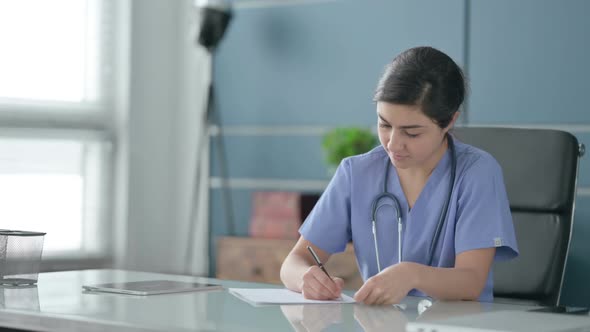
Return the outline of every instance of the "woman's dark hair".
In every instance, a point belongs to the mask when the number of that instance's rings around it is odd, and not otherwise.
[[[378,84],[374,97],[374,102],[385,102],[395,104],[420,106],[424,114],[433,120],[441,128],[446,128],[463,102],[466,92],[466,83],[462,70],[448,55],[432,47],[415,47],[407,50],[398,55],[387,67]]]

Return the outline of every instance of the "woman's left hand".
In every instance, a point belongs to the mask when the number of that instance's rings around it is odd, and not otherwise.
[[[414,263],[407,262],[403,262],[392,266],[385,269],[378,274],[368,279],[360,289],[355,293],[354,298],[357,302],[372,305],[387,305],[399,303],[414,287],[416,276]]]

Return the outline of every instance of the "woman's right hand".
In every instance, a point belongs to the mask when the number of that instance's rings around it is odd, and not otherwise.
[[[320,300],[330,300],[340,298],[344,282],[343,279],[336,277],[330,278],[317,266],[313,264],[303,275],[301,287],[301,294],[307,299]]]

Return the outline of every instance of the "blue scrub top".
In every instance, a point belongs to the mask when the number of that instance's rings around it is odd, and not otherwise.
[[[323,250],[332,253],[342,252],[348,242],[353,241],[358,266],[364,281],[378,273],[371,222],[372,201],[383,192],[385,167],[390,167],[387,187],[389,192],[396,196],[401,206],[402,224],[402,260],[425,264],[429,261],[428,252],[449,188],[451,161],[450,148],[436,166],[411,210],[401,187],[398,175],[383,147],[379,146],[367,153],[347,158],[342,161],[327,188],[299,230],[302,236]],[[433,255],[432,266],[441,267],[453,267],[456,255],[465,251],[484,248],[496,247],[495,260],[508,260],[517,256],[518,252],[514,229],[501,168],[495,159],[488,153],[455,139],[456,177],[445,223]],[[398,262],[398,234],[396,213],[389,198],[383,198],[378,205],[385,205],[378,210],[376,224],[381,267],[383,269]],[[493,280],[491,269],[485,287],[480,296],[479,301],[493,301]],[[412,290],[409,295],[424,296],[420,291]]]

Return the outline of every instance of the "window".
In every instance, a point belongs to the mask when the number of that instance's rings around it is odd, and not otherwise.
[[[0,39],[3,47],[0,65],[0,98],[29,101],[36,100],[71,102],[82,102],[98,99],[98,71],[100,44],[99,26],[100,18],[100,8],[98,0],[91,1],[69,0],[22,0],[16,1],[0,0]]]
[[[2,50],[0,61],[0,203],[0,228],[47,232],[44,247],[44,257],[107,256],[110,207],[107,193],[110,189],[111,150],[115,112],[114,91],[115,40],[117,29],[115,0],[0,0],[0,43]]]
[[[0,211],[1,228],[30,230],[48,232],[43,249],[50,255],[64,256],[76,252],[96,253],[100,251],[101,244],[98,238],[84,238],[84,234],[96,234],[96,229],[91,229],[104,218],[101,206],[107,205],[102,202],[106,167],[100,163],[109,159],[101,140],[89,138],[85,140],[79,138],[4,138],[0,139],[0,201],[3,207]]]

